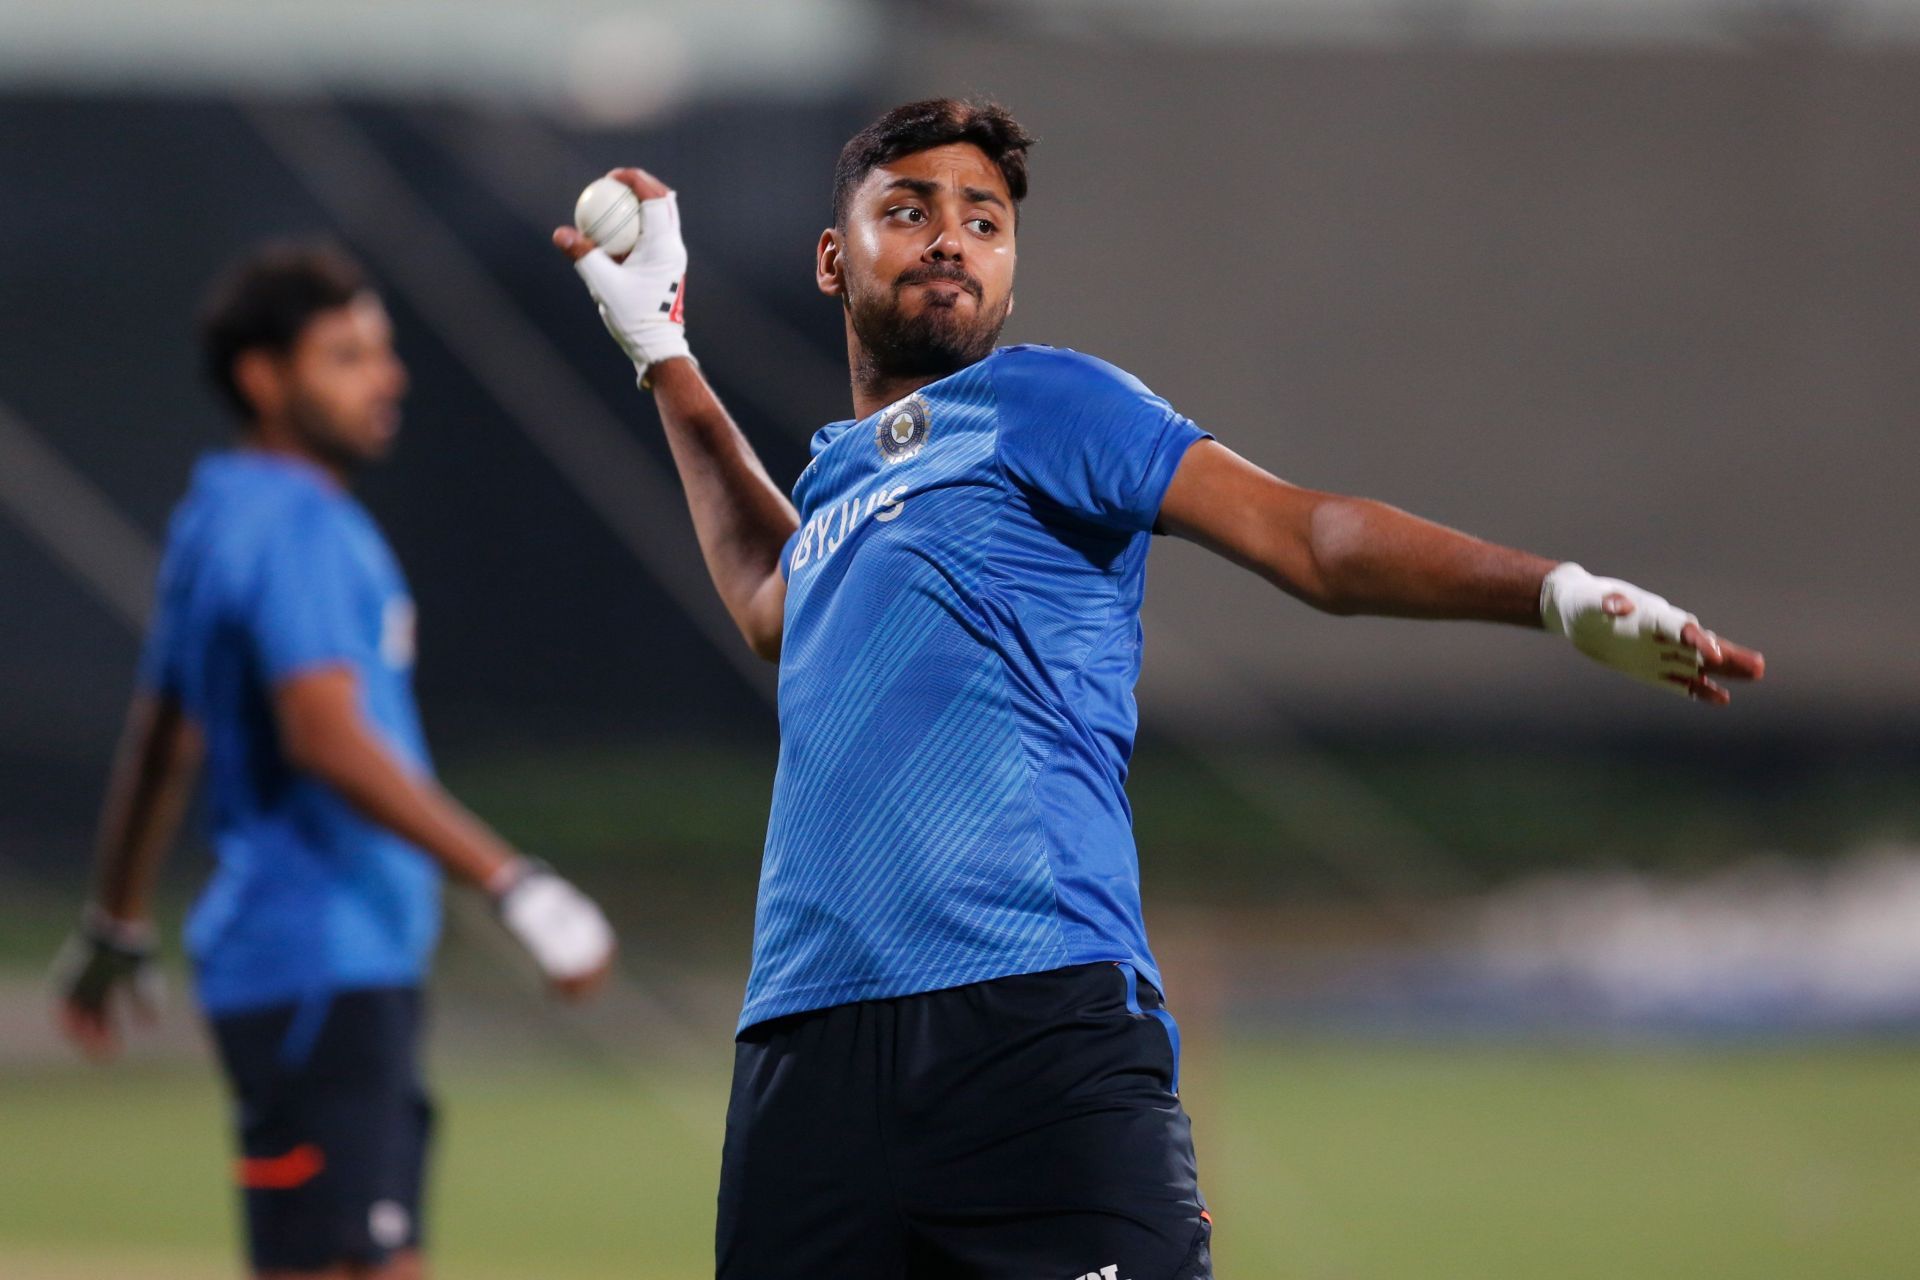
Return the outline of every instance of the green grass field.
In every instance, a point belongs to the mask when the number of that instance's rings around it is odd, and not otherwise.
[[[1188,1089],[1218,1228],[1218,1274],[1243,1280],[1692,1278],[1889,1277],[1920,1275],[1920,1110],[1913,1102],[1920,1049],[1905,1046],[1696,1052],[1382,1045],[1249,1043],[1218,1049],[1194,1065]],[[548,1066],[481,1072],[450,1061],[439,1074],[446,1124],[431,1221],[442,1280],[679,1280],[710,1275],[710,1233],[724,1078],[599,1077]],[[221,1102],[210,1077],[180,1068],[74,1069],[0,1073],[0,1276],[13,1280],[195,1280],[235,1274]]]

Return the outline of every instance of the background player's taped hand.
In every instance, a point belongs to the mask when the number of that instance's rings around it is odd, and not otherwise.
[[[577,982],[596,976],[610,963],[616,942],[612,927],[598,906],[573,885],[543,865],[531,861],[495,899],[502,922],[531,955],[545,976],[555,983]]]
[[[1545,630],[1566,637],[1588,657],[1632,677],[1687,696],[1689,683],[1699,675],[1705,661],[1699,651],[1682,640],[1683,630],[1698,619],[1657,595],[1618,579],[1596,577],[1569,561],[1549,571],[1542,585],[1540,605]]]
[[[89,1053],[110,1054],[116,1046],[113,1005],[124,1000],[141,1019],[151,1021],[158,1016],[164,1001],[164,979],[155,962],[158,938],[151,923],[119,921],[90,905],[76,934],[68,940],[56,958],[52,979],[56,996],[63,1004],[63,1019],[69,1035]]]
[[[688,256],[681,235],[675,194],[669,191],[665,196],[641,201],[641,234],[636,246],[621,263],[596,247],[573,264],[595,300],[606,327],[634,362],[642,385],[646,386],[649,367],[668,358],[691,357],[684,326],[684,285]]]

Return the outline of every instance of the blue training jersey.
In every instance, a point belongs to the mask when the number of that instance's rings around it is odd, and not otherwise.
[[[439,931],[440,870],[425,854],[353,813],[330,787],[291,768],[280,749],[271,703],[273,686],[300,672],[333,665],[349,666],[358,677],[364,712],[387,746],[406,766],[425,774],[431,769],[412,692],[414,607],[394,557],[366,510],[308,463],[243,449],[203,458],[170,526],[157,607],[142,659],[141,682],[152,693],[176,696],[205,733],[215,871],[190,915],[186,935],[203,1005],[215,1014],[314,997],[339,989],[419,983]]]
[[[1142,920],[1137,859],[1124,783],[1138,719],[1133,694],[1141,659],[1140,609],[1151,531],[1167,486],[1188,448],[1207,435],[1117,367],[1070,350],[1016,345],[929,386],[863,420],[823,427],[794,492],[802,523],[782,553],[788,582],[779,686],[781,745],[756,913],[753,965],[740,1027],[795,1012],[1100,960],[1127,961],[1159,984]]]

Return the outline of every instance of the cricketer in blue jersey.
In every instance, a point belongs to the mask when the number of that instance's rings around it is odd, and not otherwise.
[[[1487,620],[1550,630],[1627,675],[1714,703],[1728,698],[1717,677],[1758,677],[1762,661],[1649,591],[1456,533],[1378,503],[1290,486],[1232,453],[1120,369],[1068,349],[995,346],[1012,305],[1018,219],[1031,137],[1000,107],[939,98],[895,108],[848,142],[835,168],[833,222],[817,244],[816,281],[842,307],[856,418],[821,429],[789,502],[767,475],[689,358],[682,291],[687,264],[674,193],[644,171],[614,170],[642,198],[640,243],[618,264],[569,227],[554,232],[656,400],[715,586],[750,646],[778,663],[781,740],[722,1162],[715,1263],[726,1280],[917,1280],[936,1277],[1186,1280],[1210,1276],[1211,1217],[1199,1190],[1190,1129],[1177,1095],[1178,1038],[1142,922],[1137,861],[1124,785],[1134,734],[1145,561],[1155,531],[1195,540],[1327,612]]]
[[[1157,987],[1161,979],[1146,941],[1125,776],[1137,724],[1133,695],[1143,649],[1140,614],[1150,533],[1173,472],[1203,433],[1130,376],[1090,356],[1046,347],[1009,347],[922,388],[867,419],[822,428],[794,494],[801,522],[780,560],[787,584],[779,692],[781,744],[756,922],[754,956],[742,1027],[797,1011],[1099,961],[1129,964]]]
[[[608,971],[613,938],[601,912],[566,881],[520,857],[436,786],[413,694],[415,607],[394,555],[348,481],[390,447],[406,382],[384,309],[353,262],[322,246],[267,248],[244,261],[214,294],[203,334],[210,374],[244,424],[237,447],[203,458],[172,519],[125,744],[103,817],[95,895],[61,965],[62,1015],[71,1038],[97,1057],[117,1048],[116,1003],[152,998],[151,886],[199,763],[206,764],[215,866],[184,931],[198,992],[237,1105],[240,1183],[255,1274],[400,1279],[421,1275],[419,1211],[432,1112],[419,1072],[420,992],[439,930],[443,870],[493,893],[504,921],[561,994],[584,995]]]

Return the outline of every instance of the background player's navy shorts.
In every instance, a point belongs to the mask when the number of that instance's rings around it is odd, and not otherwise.
[[[1099,963],[787,1016],[750,1027],[738,1037],[719,1198],[717,1257],[720,1280],[1206,1280],[1211,1277],[1210,1221],[1199,1193],[1188,1119],[1177,1098],[1175,1031],[1154,990],[1122,965]]]
[[[344,1263],[378,1265],[398,1250],[418,1247],[422,1180],[433,1113],[418,1070],[421,992],[409,986],[324,993],[304,1002],[212,1019],[213,1030],[235,1100],[241,1155],[237,1166],[254,1269],[317,1270]]]

